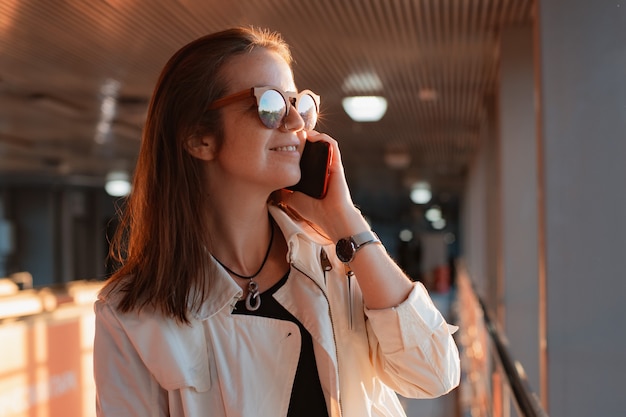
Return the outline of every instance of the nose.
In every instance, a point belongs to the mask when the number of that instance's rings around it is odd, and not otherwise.
[[[294,131],[296,132],[304,129],[305,123],[303,119],[298,112],[297,109],[293,103],[289,103],[289,110],[285,116],[283,122],[284,129],[288,131]]]

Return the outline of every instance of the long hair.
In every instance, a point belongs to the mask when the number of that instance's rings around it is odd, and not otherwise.
[[[150,307],[166,316],[187,324],[189,311],[198,309],[211,288],[211,278],[208,273],[209,255],[207,251],[210,235],[205,218],[210,201],[206,195],[201,161],[191,156],[185,149],[185,142],[191,137],[211,134],[218,139],[218,149],[224,137],[219,110],[207,111],[208,105],[225,94],[227,87],[221,68],[234,56],[247,53],[259,47],[278,52],[290,66],[292,62],[289,47],[278,33],[260,29],[239,27],[204,36],[184,46],[173,55],[163,68],[151,98],[134,175],[132,191],[127,200],[109,254],[121,266],[107,282],[107,289],[119,290],[122,294],[117,308],[124,312]]]

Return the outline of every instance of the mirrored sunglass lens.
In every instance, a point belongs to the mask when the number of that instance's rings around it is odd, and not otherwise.
[[[259,101],[258,109],[259,117],[265,126],[272,129],[278,128],[282,122],[286,111],[286,105],[282,95],[278,92],[274,90],[269,90],[263,93]]]
[[[298,112],[304,121],[305,125],[305,129],[310,130],[315,126],[317,119],[317,111],[316,104],[312,96],[305,94],[300,99],[298,103]]]

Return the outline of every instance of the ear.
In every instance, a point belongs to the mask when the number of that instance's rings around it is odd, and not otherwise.
[[[194,157],[202,160],[209,161],[214,159],[216,155],[217,146],[215,137],[213,135],[209,135],[203,136],[193,135],[186,140],[184,145],[187,152]]]

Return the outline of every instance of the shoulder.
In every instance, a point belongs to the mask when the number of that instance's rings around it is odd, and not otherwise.
[[[131,275],[108,280],[98,294],[97,300],[94,305],[96,315],[104,316],[121,323],[126,322],[133,322],[140,318],[144,319],[148,316],[165,319],[161,313],[155,309],[154,304],[144,301],[145,297],[141,297],[142,299],[129,300],[129,289],[132,285],[136,285]]]
[[[125,362],[130,357],[136,355],[138,359],[163,388],[170,390],[186,386],[192,386],[199,390],[204,391],[210,387],[206,336],[201,322],[193,319],[190,324],[184,324],[149,309],[142,309],[138,311],[122,312],[115,306],[119,293],[113,289],[101,295],[94,305],[96,316],[96,335],[94,347],[103,355],[123,354]]]
[[[123,297],[125,292],[125,288],[132,283],[132,276],[128,276],[116,277],[115,276],[106,281],[102,288],[99,292],[97,298],[99,302],[103,303],[108,305],[117,306]]]

